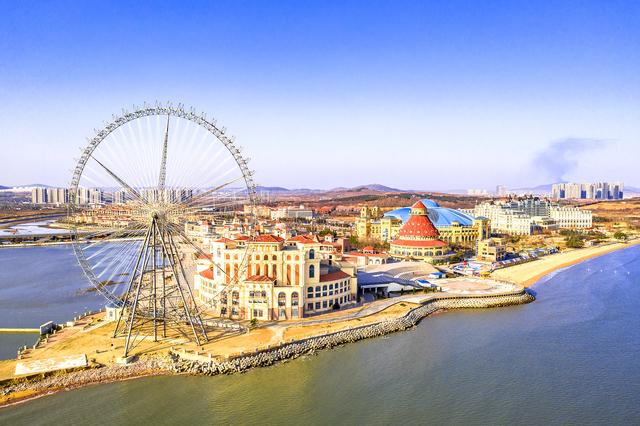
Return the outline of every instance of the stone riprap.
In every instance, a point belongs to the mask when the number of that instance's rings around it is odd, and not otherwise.
[[[405,330],[414,326],[423,318],[437,311],[447,309],[488,308],[524,304],[535,300],[534,296],[522,290],[517,292],[495,295],[469,296],[440,296],[427,301],[421,306],[414,309],[401,318],[387,320],[377,323],[283,344],[277,347],[244,355],[222,362],[211,361],[207,362],[183,358],[177,353],[172,353],[173,371],[177,373],[207,375],[228,374],[245,371],[252,368],[267,366],[286,359],[293,359],[306,354],[313,354],[317,351],[356,341],[380,336],[399,331]]]

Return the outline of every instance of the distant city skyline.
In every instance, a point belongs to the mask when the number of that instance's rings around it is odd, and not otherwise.
[[[438,190],[473,188],[495,189],[497,184],[515,188],[560,182],[622,181],[631,186],[640,185],[636,162],[640,155],[640,26],[639,2],[566,2],[558,3],[502,2],[452,2],[442,5],[422,2],[314,3],[280,2],[278,6],[241,3],[146,4],[57,2],[1,3],[0,50],[0,150],[3,160],[0,185],[44,184],[67,187],[80,150],[94,131],[123,107],[159,100],[186,104],[217,118],[244,148],[258,185],[322,189],[376,183],[403,189]]]

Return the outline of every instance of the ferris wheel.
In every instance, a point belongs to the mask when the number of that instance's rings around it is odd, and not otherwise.
[[[203,266],[225,272],[210,255],[209,242],[217,236],[223,236],[233,222],[235,232],[250,234],[253,229],[256,191],[251,172],[240,150],[222,128],[203,114],[177,106],[156,104],[133,109],[116,116],[89,140],[76,165],[69,190],[69,214],[67,220],[72,226],[74,237],[74,253],[93,290],[105,297],[109,304],[121,310],[113,336],[126,336],[125,357],[139,335],[167,336],[167,328],[193,337],[198,344],[208,338],[201,314],[205,309],[194,294],[193,283],[197,268]]]

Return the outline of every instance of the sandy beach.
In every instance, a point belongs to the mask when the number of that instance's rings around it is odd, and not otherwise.
[[[640,244],[640,238],[626,243],[614,243],[592,247],[572,250],[544,257],[532,262],[514,266],[496,271],[490,276],[496,279],[510,281],[526,287],[530,286],[546,275],[556,270],[570,266],[586,260],[595,257],[618,250]]]

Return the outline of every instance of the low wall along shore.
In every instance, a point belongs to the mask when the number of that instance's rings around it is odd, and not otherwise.
[[[438,297],[427,301],[421,306],[411,311],[403,317],[373,324],[283,344],[277,347],[244,355],[222,362],[210,361],[202,361],[180,357],[180,353],[172,352],[173,363],[172,370],[178,373],[210,375],[227,374],[245,371],[252,368],[271,365],[279,361],[298,357],[302,355],[314,353],[319,350],[326,349],[343,344],[405,330],[414,326],[423,318],[437,311],[445,309],[484,308],[507,306],[528,303],[536,299],[526,291],[522,290],[517,292],[504,294],[475,296],[466,295]]]
[[[198,356],[194,354],[171,351],[170,357],[155,355],[144,357],[131,364],[108,366],[97,368],[45,373],[6,381],[5,386],[0,388],[0,406],[64,389],[72,389],[91,384],[115,381],[144,376],[175,373],[182,374],[213,375],[241,372],[257,367],[268,366],[280,361],[294,358],[347,343],[405,330],[414,326],[423,318],[437,311],[447,309],[488,308],[524,304],[536,299],[523,289],[517,292],[488,295],[438,295],[429,299],[402,317],[305,339],[287,342],[275,347],[242,355],[219,361]],[[13,395],[18,395],[16,400]]]

